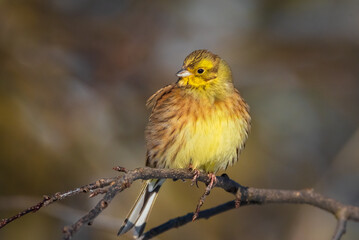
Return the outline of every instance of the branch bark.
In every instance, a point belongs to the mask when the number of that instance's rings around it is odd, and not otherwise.
[[[282,203],[306,204],[320,208],[333,214],[338,220],[337,228],[332,239],[339,240],[345,231],[345,225],[348,220],[359,221],[359,207],[349,205],[345,205],[331,198],[327,198],[320,194],[313,191],[314,189],[294,190],[261,189],[257,188],[245,187],[232,180],[227,175],[217,176],[217,181],[215,187],[221,188],[235,196],[235,200],[223,204],[216,207],[199,212],[198,219],[211,217],[226,211],[241,206],[257,204]],[[91,192],[91,196],[99,194],[105,194],[95,207],[87,214],[72,225],[64,228],[64,239],[71,239],[74,234],[85,224],[91,224],[96,217],[107,207],[115,196],[130,186],[132,182],[140,179],[145,180],[159,178],[182,179],[193,179],[194,173],[187,170],[177,169],[155,169],[145,167],[127,171],[126,169],[119,167],[115,169],[125,174],[112,178],[101,179],[95,182],[67,192],[54,194],[50,197],[45,196],[41,202],[10,218],[4,219],[0,222],[0,228],[1,228],[16,219],[30,212],[34,212],[56,201],[84,192]],[[143,236],[144,239],[149,239],[173,228],[181,226],[192,221],[193,213],[190,213],[183,216],[171,220],[147,232]],[[208,184],[210,179],[206,173],[200,173],[197,180]]]
[[[106,179],[101,179],[93,183],[65,192],[60,193],[60,192],[56,193],[51,196],[44,195],[43,200],[38,203],[35,205],[28,208],[9,218],[2,219],[0,222],[0,229],[2,228],[11,222],[29,213],[38,211],[42,208],[59,200],[63,200],[64,199],[78,194],[81,193],[93,192],[94,190],[103,188],[108,186],[113,182],[114,182],[116,178],[104,178]]]
[[[159,235],[174,228],[177,228],[182,226],[188,223],[192,222],[192,221],[194,214],[195,213],[191,212],[179,217],[174,218],[158,226],[151,229],[144,233],[141,239],[141,240],[145,240],[150,239]],[[197,219],[207,219],[213,216],[227,211],[236,208],[236,202],[237,201],[233,200],[209,209],[205,210],[199,212]],[[249,204],[247,203],[242,203],[241,207]]]

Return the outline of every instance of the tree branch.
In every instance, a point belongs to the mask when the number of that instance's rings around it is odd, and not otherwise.
[[[301,191],[251,188],[245,187],[230,179],[226,175],[218,176],[215,187],[221,188],[228,192],[232,193],[236,199],[216,207],[199,212],[199,219],[204,218],[208,218],[228,210],[241,206],[257,204],[280,203],[285,203],[308,204],[322,209],[331,213],[337,217],[338,224],[332,240],[339,240],[345,231],[345,225],[348,220],[359,221],[359,207],[347,205],[345,205],[333,199],[324,197],[323,195],[316,193],[311,189],[299,190]],[[130,186],[133,181],[140,179],[146,180],[160,178],[183,179],[193,179],[194,173],[187,170],[175,169],[166,169],[140,168],[128,171],[119,167],[115,169],[125,174],[112,178],[102,179],[96,182],[67,192],[54,194],[52,197],[44,197],[43,201],[8,219],[3,219],[0,223],[0,229],[12,221],[30,212],[34,212],[54,202],[77,194],[83,192],[92,192],[91,196],[105,193],[104,197],[97,204],[91,211],[72,225],[64,227],[64,239],[71,239],[74,234],[85,224],[91,224],[96,217],[107,207],[115,196]],[[143,239],[149,239],[173,228],[181,226],[191,221],[193,216],[193,212],[188,214],[171,220],[145,233]],[[207,174],[200,173],[197,180],[208,184],[210,180]]]
[[[40,209],[59,200],[62,200],[69,197],[76,195],[80,193],[84,193],[91,192],[96,189],[103,188],[108,186],[113,182],[114,182],[117,177],[113,177],[115,178],[109,178],[101,179],[93,183],[65,192],[60,193],[60,192],[53,194],[55,195],[49,196],[45,195],[43,196],[43,200],[36,204],[37,205],[32,206],[17,214],[9,218],[3,219],[0,222],[0,229],[2,228],[11,222],[29,213],[38,211]]]
[[[159,235],[173,228],[177,228],[182,226],[188,223],[192,222],[192,221],[194,214],[193,212],[191,213],[187,213],[187,214],[180,217],[177,217],[166,222],[158,226],[151,229],[143,234],[141,240],[145,240],[150,239]],[[230,201],[225,203],[209,209],[205,210],[199,212],[197,219],[207,219],[213,216],[227,211],[236,208],[236,201]],[[242,206],[249,205],[246,203],[242,203],[244,204],[240,206]]]
[[[338,220],[335,232],[333,237],[332,240],[340,240],[342,236],[343,236],[346,231],[347,215],[347,209],[345,208],[343,208],[337,212],[336,216]]]

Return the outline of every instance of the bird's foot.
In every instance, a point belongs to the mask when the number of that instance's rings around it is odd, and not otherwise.
[[[213,173],[209,173],[208,176],[210,179],[210,181],[208,185],[207,186],[206,191],[208,191],[208,192],[216,185],[217,181],[216,175]]]
[[[196,169],[193,170],[194,174],[193,179],[190,181],[192,182],[191,185],[192,187],[195,183],[198,189],[199,186],[198,185],[198,178],[200,174],[200,171]]]
[[[197,169],[193,168],[192,164],[190,164],[188,168],[188,169],[194,173],[194,175],[191,181],[191,185],[192,187],[195,183],[198,189],[198,178],[200,174],[200,171]]]

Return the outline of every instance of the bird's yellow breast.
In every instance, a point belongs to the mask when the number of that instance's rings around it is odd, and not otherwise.
[[[146,129],[147,158],[146,165],[152,167],[163,168],[192,168],[212,172],[224,169],[236,162],[247,138],[250,127],[250,118],[248,106],[240,96],[236,89],[227,94],[225,98],[219,99],[207,94],[209,91],[201,92],[195,89],[179,87],[175,85],[171,85],[162,89],[149,99],[148,104],[153,107],[149,123]]]
[[[195,169],[201,169],[210,172],[215,172],[221,169],[225,169],[229,165],[231,165],[236,162],[238,157],[237,154],[246,138],[246,133],[243,131],[245,123],[240,120],[230,120],[226,121],[218,118],[214,118],[203,121],[198,121],[192,124],[188,124],[180,133],[179,137],[186,139],[185,145],[181,148],[176,157],[172,162],[170,166],[172,168],[185,168],[191,166]],[[169,151],[177,148],[175,143]]]
[[[195,169],[199,169],[208,172],[216,172],[219,170],[224,169],[236,162],[240,151],[243,147],[244,143],[247,138],[248,127],[248,121],[240,114],[235,113],[230,106],[219,106],[212,106],[208,109],[193,109],[193,111],[202,111],[206,114],[202,116],[192,117],[179,131],[175,141],[166,151],[167,159],[172,159],[165,164],[171,168],[187,168],[190,166]],[[205,108],[208,106],[200,106]]]

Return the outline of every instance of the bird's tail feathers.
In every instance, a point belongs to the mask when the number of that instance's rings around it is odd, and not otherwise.
[[[148,180],[144,183],[140,194],[131,210],[125,220],[118,233],[119,236],[125,233],[134,228],[134,232],[133,237],[137,238],[141,236],[144,230],[146,223],[148,217],[158,194],[158,192],[162,184],[164,183],[165,179],[151,179],[153,180]]]

